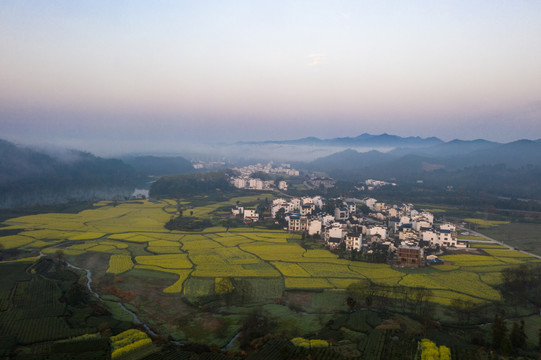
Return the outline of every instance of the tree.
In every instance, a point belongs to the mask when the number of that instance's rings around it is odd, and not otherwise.
[[[334,214],[335,209],[343,204],[343,201],[339,199],[329,199],[325,204],[323,208],[324,211],[329,214]]]
[[[266,335],[272,331],[276,327],[276,323],[271,320],[264,315],[260,307],[255,309],[248,315],[244,321],[239,338],[240,348],[243,349],[248,349],[252,340],[262,337]]]
[[[475,308],[475,303],[469,299],[465,300],[459,298],[451,299],[451,307],[455,312],[459,320],[464,321],[469,321],[472,314]]]
[[[507,337],[507,332],[508,330],[506,326],[505,319],[505,312],[502,310],[500,314],[495,314],[494,321],[492,325],[492,339],[493,347],[498,350],[503,350],[504,341]]]
[[[520,326],[517,322],[513,323],[513,326],[510,335],[510,339],[511,343],[514,348],[522,348],[526,345],[526,341],[527,335],[525,334],[524,327],[524,321],[522,320],[520,324]]]
[[[370,209],[364,204],[357,204],[357,212],[362,214],[367,215],[370,213]]]
[[[356,306],[357,302],[350,296],[348,296],[346,300],[346,303],[350,311],[354,310]],[[541,335],[541,330],[540,333]]]
[[[286,220],[285,219],[285,210],[284,208],[280,208],[276,213],[275,218],[282,227],[286,227],[288,225]]]
[[[66,300],[68,304],[73,305],[78,305],[83,303],[87,300],[88,294],[85,290],[84,286],[78,283],[73,283],[69,289],[66,293]]]

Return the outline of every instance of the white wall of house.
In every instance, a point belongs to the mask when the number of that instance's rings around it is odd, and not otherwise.
[[[343,229],[340,226],[340,224],[336,225],[338,226],[334,225],[328,229],[328,237],[338,238],[342,238],[343,240],[344,233]]]
[[[321,209],[323,208],[323,198],[322,200],[321,196],[316,196],[312,198],[312,203],[316,206]]]
[[[379,235],[383,241],[384,240],[386,239],[387,232],[386,228],[379,226],[372,226],[374,227],[369,227],[367,230],[367,235]]]
[[[335,221],[335,219],[333,215],[326,215],[321,218],[321,219],[324,226],[328,226]]]
[[[399,225],[407,224],[411,223],[411,220],[409,216],[402,216],[400,217],[400,221]]]
[[[297,198],[294,198],[290,200],[290,204],[291,204],[293,209],[292,212],[297,211],[299,211],[302,203],[301,199]]]
[[[416,231],[420,231],[422,227],[423,228],[429,228],[433,227],[431,225],[428,221],[424,220],[415,220],[412,224],[412,228]]]
[[[440,225],[440,229],[443,230],[456,231],[456,230],[455,226],[449,223],[445,223],[445,224]]]
[[[257,214],[256,210],[252,209],[245,209],[244,212],[244,219],[256,219],[258,218],[258,214]]]
[[[346,235],[346,241],[345,239],[346,245],[346,249],[350,251],[355,249],[356,250],[360,250],[362,245],[362,235],[360,234],[355,236],[353,235]]]
[[[322,226],[322,222],[319,220],[312,220],[309,222],[308,229],[308,234],[310,235],[321,234]]]
[[[434,245],[439,244],[439,238],[438,234],[433,231],[429,230],[428,231],[424,231],[421,233],[421,237],[422,241],[425,241],[430,243],[430,245]]]
[[[443,232],[439,234],[439,240],[440,246],[456,246],[456,238],[453,237],[451,233]]]
[[[348,217],[349,219],[349,211],[345,208],[335,208],[334,215],[335,219],[338,220],[346,220]]]

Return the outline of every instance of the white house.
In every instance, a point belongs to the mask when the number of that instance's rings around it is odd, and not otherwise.
[[[242,207],[236,206],[236,207],[232,209],[232,215],[235,216],[242,214],[243,214],[244,210],[244,208]]]
[[[379,235],[383,241],[384,240],[386,239],[386,232],[387,232],[386,228],[385,228],[381,226],[372,226],[367,229],[367,235],[371,236],[375,235]]]
[[[362,234],[356,233],[348,233],[345,239],[346,249],[350,251],[355,249],[359,251],[361,249],[362,243]]]
[[[257,221],[259,218],[259,216],[255,209],[244,209],[244,220]]]
[[[289,201],[290,205],[291,203],[290,210],[291,208],[290,212],[300,211],[300,210],[302,203],[301,199],[297,198],[294,198]]]
[[[290,215],[288,221],[288,229],[289,231],[302,232],[307,230],[308,226],[308,220],[306,216],[294,215]]]
[[[246,184],[246,180],[243,178],[237,177],[239,178],[234,178],[233,183],[233,185],[237,188],[241,189],[245,188]]]
[[[352,202],[348,202],[346,203],[347,207],[347,208],[350,214],[355,213],[356,213],[357,210],[356,203]]]
[[[413,221],[412,226],[413,230],[420,232],[422,229],[428,229],[432,228],[432,225],[427,221],[423,219],[421,219]]]
[[[334,215],[335,220],[345,220],[349,218],[349,212],[347,208],[335,208]]]
[[[333,223],[335,219],[334,216],[330,215],[326,215],[321,218],[321,219],[324,226],[328,226],[332,223]]]
[[[317,207],[320,209],[324,208],[323,207],[323,198],[322,200],[321,196],[316,196],[312,198],[312,203]]]
[[[434,245],[439,244],[439,235],[435,232],[431,230],[426,230],[428,231],[422,231],[421,233],[421,237],[422,241],[428,242],[431,246],[436,246]]]
[[[333,223],[331,227],[327,228],[326,233],[326,240],[327,244],[331,249],[336,248],[339,246],[344,239],[345,232],[342,228],[342,225],[339,223]]]

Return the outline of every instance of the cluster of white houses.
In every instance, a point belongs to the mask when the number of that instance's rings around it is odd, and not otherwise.
[[[232,185],[240,189],[263,190],[269,190],[275,188],[275,187],[281,190],[287,191],[288,185],[286,181],[280,181],[276,183],[272,180],[263,180],[251,176],[257,172],[262,172],[268,174],[281,174],[291,176],[299,176],[299,171],[291,168],[290,164],[284,163],[278,166],[274,166],[272,162],[270,162],[265,165],[260,164],[260,163],[239,168],[232,169],[240,173],[240,176],[231,178]]]
[[[455,226],[449,223],[435,224],[433,213],[415,210],[412,204],[389,205],[372,198],[356,199],[334,200],[334,213],[327,213],[323,211],[325,200],[319,196],[313,197],[294,198],[288,200],[281,198],[273,200],[271,207],[272,218],[282,217],[287,220],[287,230],[294,232],[305,232],[310,235],[319,235],[328,247],[332,249],[342,246],[349,251],[355,250],[361,251],[363,247],[367,248],[374,244],[383,245],[389,252],[394,251],[400,264],[418,266],[424,259],[424,249],[430,248],[459,247],[466,247],[466,244],[458,244]],[[359,204],[365,205],[369,210],[369,214],[361,214],[357,209]]]
[[[237,168],[232,168],[241,174],[241,176],[249,177],[252,174],[256,172],[261,172],[269,174],[281,174],[291,176],[299,176],[299,171],[295,169],[291,168],[291,164],[283,163],[277,166],[274,166],[273,162],[270,162],[265,165],[259,163]]]
[[[254,178],[243,176],[235,177],[231,179],[232,185],[239,189],[262,190],[270,190],[275,188],[276,185],[274,180],[268,180],[264,181],[258,178]],[[287,190],[287,181],[279,181],[277,185],[278,189],[283,190]]]
[[[380,180],[368,179],[364,182],[365,185],[354,187],[358,190],[362,191],[366,190],[371,191],[378,188],[385,186],[395,186],[398,184],[384,181]]]

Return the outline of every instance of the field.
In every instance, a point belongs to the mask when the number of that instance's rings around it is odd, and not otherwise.
[[[483,233],[490,237],[509,245],[541,256],[541,224],[535,223],[507,223],[509,224],[504,224],[488,229],[483,229]]]
[[[221,227],[209,228],[201,232],[191,233],[166,230],[162,225],[177,211],[176,202],[167,199],[155,202],[145,201],[114,203],[104,202],[97,203],[94,208],[75,214],[45,214],[15,218],[6,221],[7,229],[22,229],[19,234],[0,238],[0,243],[6,248],[39,249],[48,254],[53,254],[58,250],[63,250],[65,255],[72,257],[91,252],[109,253],[109,266],[106,272],[118,275],[129,272],[133,268],[179,275],[178,280],[163,288],[163,292],[199,296],[210,290],[192,288],[183,289],[183,285],[188,279],[233,277],[238,278],[282,278],[286,289],[343,290],[351,283],[365,278],[375,283],[389,285],[423,286],[447,292],[446,297],[432,299],[437,302],[448,303],[449,293],[473,298],[477,301],[499,300],[499,294],[489,285],[495,285],[497,276],[491,276],[488,286],[477,275],[481,267],[490,272],[496,272],[512,264],[534,262],[538,260],[521,253],[490,246],[483,247],[487,255],[451,255],[444,258],[455,267],[443,268],[437,275],[420,270],[416,273],[406,273],[383,264],[370,264],[343,260],[326,250],[306,250],[296,243],[287,241],[288,233],[260,228],[236,228],[231,231]],[[238,201],[244,203],[257,200],[253,197],[240,197],[217,203],[194,207],[188,202],[182,202],[182,207],[197,217],[211,216],[216,209],[232,206]],[[486,222],[480,219],[466,219],[484,226],[495,226],[504,222]],[[144,247],[143,253],[136,243]]]
[[[146,287],[153,286],[167,298],[183,295],[195,301],[200,297],[228,294],[215,285],[227,277],[235,290],[252,300],[282,298],[287,292],[306,291],[324,294],[342,294],[350,284],[363,280],[386,286],[426,287],[432,290],[431,302],[448,305],[455,299],[466,299],[478,303],[486,303],[501,299],[501,294],[494,287],[501,283],[500,270],[513,265],[541,262],[536,258],[492,244],[479,244],[485,255],[463,254],[442,256],[449,264],[414,270],[394,268],[386,264],[375,264],[345,260],[324,249],[307,250],[285,232],[255,227],[226,228],[214,227],[198,232],[169,231],[163,226],[177,210],[175,201],[131,201],[116,203],[104,202],[96,203],[94,208],[75,214],[44,214],[8,219],[5,229],[18,229],[20,234],[0,237],[0,244],[7,249],[18,249],[65,257],[74,265],[92,269],[93,273],[115,277],[115,296],[124,296],[125,301],[131,301],[130,292],[143,295],[148,294]],[[215,210],[234,205],[238,200],[242,203],[254,201],[254,197],[241,197],[218,203],[195,206],[187,202],[182,203],[184,213],[191,210],[196,217],[216,216]],[[158,304],[134,300],[134,307],[143,306],[148,312],[156,305],[156,313],[147,313],[157,318]],[[159,279],[155,284],[138,282],[137,277],[147,273],[149,278]],[[343,304],[343,295],[334,295],[334,303]],[[0,309],[5,301],[6,294],[0,293]],[[89,259],[106,259],[105,264]],[[171,320],[163,318],[163,324]]]
[[[466,218],[463,220],[469,223],[477,225],[480,228],[488,228],[495,227],[500,225],[507,224],[510,222],[508,221],[503,221],[491,220],[475,218]]]

